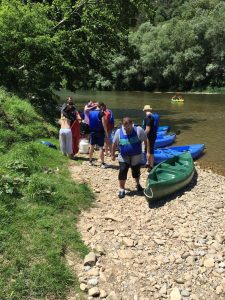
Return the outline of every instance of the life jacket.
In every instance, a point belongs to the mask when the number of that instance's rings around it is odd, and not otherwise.
[[[159,115],[157,114],[150,114],[148,117],[148,118],[153,117],[154,123],[154,128],[151,128],[150,130],[150,134],[153,133],[157,133],[158,128],[159,124]],[[146,128],[146,125],[145,118],[142,123],[142,127],[145,131]]]
[[[108,109],[104,111],[105,115],[105,117],[107,129],[108,132],[113,130],[114,126],[114,118],[113,114],[111,110]]]
[[[99,113],[102,111],[98,110],[94,110],[89,112],[89,123],[90,131],[99,132],[104,131],[104,128],[102,123],[102,119],[99,119]]]
[[[119,146],[120,152],[122,156],[130,156],[137,155],[142,153],[142,143],[139,139],[137,133],[137,127],[134,126],[133,129],[132,133],[130,135],[124,134],[122,127],[120,129],[120,139]]]

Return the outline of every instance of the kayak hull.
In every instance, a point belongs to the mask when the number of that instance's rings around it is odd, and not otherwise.
[[[169,133],[165,130],[161,130],[163,131],[157,131],[157,137],[160,136],[164,136],[168,134]]]
[[[170,126],[159,126],[157,130],[158,132],[161,131],[169,131],[170,130]]]
[[[147,199],[152,200],[157,200],[166,197],[183,188],[188,185],[191,181],[193,177],[195,171],[194,164],[191,154],[186,152],[179,155],[169,159],[159,164],[152,169],[147,179],[146,188],[144,192]]]
[[[155,148],[159,148],[167,146],[171,144],[175,141],[176,137],[176,134],[173,134],[171,135],[157,136],[155,143]]]
[[[184,152],[189,152],[191,155],[193,159],[195,159],[199,157],[203,152],[205,148],[205,145],[203,144],[191,144],[193,145],[178,146],[174,146],[166,148],[159,149],[155,149],[154,154],[154,163],[157,164],[161,163],[161,162],[173,157],[179,155]]]

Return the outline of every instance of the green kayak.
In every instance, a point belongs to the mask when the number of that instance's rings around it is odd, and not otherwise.
[[[188,151],[179,155],[169,159],[155,166],[151,171],[148,176],[147,181],[146,188],[144,192],[146,197],[149,199],[156,200],[169,195],[188,185],[192,179],[195,170],[193,160],[191,155]]]

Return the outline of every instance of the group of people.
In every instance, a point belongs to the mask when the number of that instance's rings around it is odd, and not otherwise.
[[[74,105],[72,98],[68,97],[67,102],[62,106],[60,123],[61,127],[59,135],[60,143],[60,147],[63,154],[68,156],[73,159],[79,150],[79,139],[81,133],[89,137],[89,165],[93,166],[93,155],[95,146],[99,146],[99,155],[102,169],[107,167],[104,160],[105,154],[110,155],[113,162],[116,158],[116,151],[119,150],[118,158],[119,166],[119,173],[118,177],[119,183],[119,192],[118,197],[121,199],[125,197],[125,185],[129,168],[131,168],[132,176],[136,182],[136,188],[138,192],[144,190],[140,184],[140,170],[142,158],[142,145],[144,142],[147,162],[146,166],[149,172],[153,168],[154,162],[154,146],[157,135],[158,123],[159,119],[158,115],[152,113],[152,109],[150,105],[145,105],[143,109],[145,116],[142,126],[136,126],[131,118],[127,117],[123,118],[121,127],[115,131],[113,139],[111,138],[114,127],[114,117],[112,111],[106,107],[105,103],[99,103],[91,101],[85,105],[83,113],[80,116]],[[80,133],[81,127],[86,129]]]
[[[64,103],[61,109],[61,117],[59,123],[61,126],[59,134],[60,146],[61,151],[64,155],[68,155],[72,159],[76,159],[76,155],[79,150],[79,141],[81,136],[88,137],[90,142],[89,157],[89,164],[93,166],[93,161],[92,159],[95,145],[99,146],[99,151],[101,163],[101,167],[104,168],[106,167],[104,160],[104,155],[111,155],[111,144],[109,139],[114,128],[114,117],[112,111],[108,109],[102,101],[101,103],[90,101],[86,104],[82,113],[80,115],[75,106],[72,98],[68,96],[66,103]]]

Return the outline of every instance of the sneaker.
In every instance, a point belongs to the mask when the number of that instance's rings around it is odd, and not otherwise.
[[[104,163],[102,163],[101,166],[102,169],[105,169],[109,166]]]
[[[137,184],[136,188],[138,192],[140,192],[144,190],[142,186],[139,184]]]
[[[125,196],[125,191],[123,190],[124,191],[119,191],[119,196],[118,194],[119,199],[123,199]]]
[[[70,160],[77,160],[78,158],[74,156],[70,158],[72,159]]]
[[[90,165],[88,166],[93,166],[93,161],[91,159],[88,164]]]

